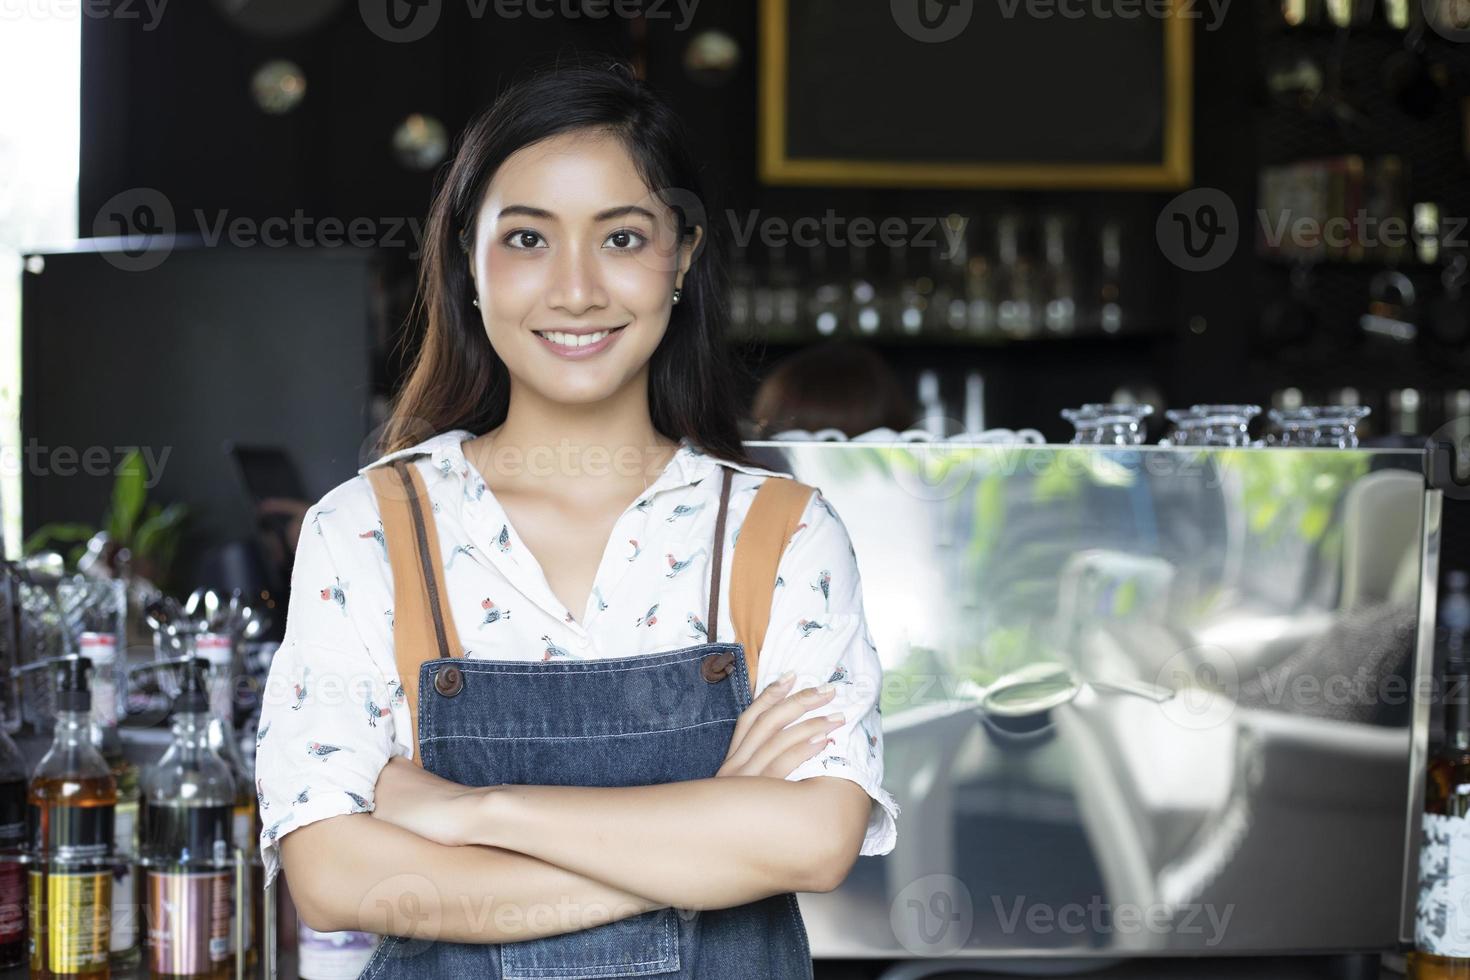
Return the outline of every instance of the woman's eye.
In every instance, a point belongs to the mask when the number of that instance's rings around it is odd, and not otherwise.
[[[511,233],[503,240],[506,245],[514,249],[526,249],[538,247],[527,240],[538,241],[542,239],[538,232],[522,229]]]
[[[640,232],[630,229],[620,229],[610,234],[607,241],[613,244],[615,250],[630,250],[647,241]]]

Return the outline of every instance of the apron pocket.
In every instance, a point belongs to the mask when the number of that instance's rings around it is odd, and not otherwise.
[[[500,945],[503,980],[601,980],[607,978],[650,976],[676,972],[680,969],[678,913],[670,906],[578,931]]]

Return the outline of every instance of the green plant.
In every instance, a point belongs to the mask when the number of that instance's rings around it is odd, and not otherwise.
[[[111,503],[100,528],[77,522],[58,522],[38,528],[24,543],[23,550],[26,555],[54,545],[71,545],[66,557],[69,565],[75,567],[100,529],[106,536],[104,556],[110,567],[119,552],[126,548],[136,572],[160,585],[170,572],[188,515],[188,506],[177,502],[164,506],[147,502],[146,472],[140,452],[133,450],[120,463],[112,490]]]

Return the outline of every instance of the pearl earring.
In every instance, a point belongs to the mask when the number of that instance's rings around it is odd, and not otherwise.
[[[480,305],[479,302],[478,297],[472,298],[472,303],[477,309]]]
[[[681,290],[677,287],[673,290],[672,297],[672,301],[675,305],[680,301],[681,295]]]

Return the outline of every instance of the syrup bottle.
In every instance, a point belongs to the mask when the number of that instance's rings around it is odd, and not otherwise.
[[[91,693],[87,684],[91,661],[84,656],[62,657],[56,697],[56,723],[52,743],[37,765],[28,789],[28,824],[34,861],[29,872],[30,974],[33,978],[67,977],[108,978],[112,900],[112,859],[117,785],[109,766],[92,742],[90,732]]]
[[[152,978],[228,980],[233,964],[233,810],[237,787],[227,763],[210,747],[210,703],[200,662],[191,656],[182,663],[181,691],[174,704],[172,742],[160,759],[142,772],[140,837],[147,867],[146,878],[147,967]]]

